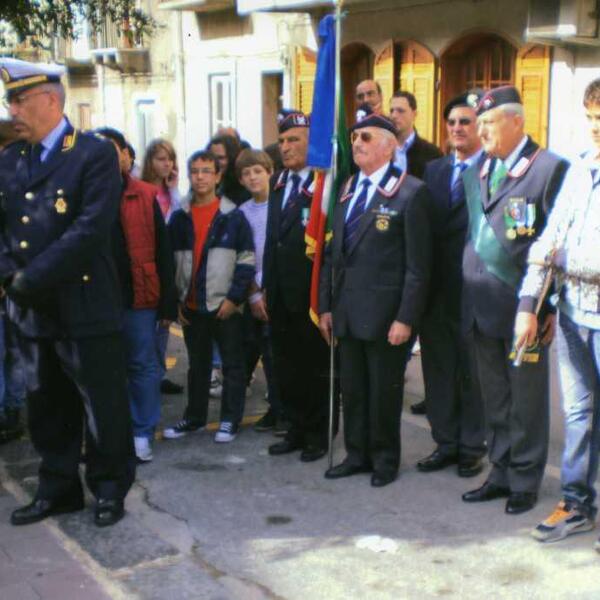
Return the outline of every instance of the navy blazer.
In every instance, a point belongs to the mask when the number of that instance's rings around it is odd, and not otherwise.
[[[319,306],[319,313],[332,312],[335,337],[351,337],[363,340],[386,339],[390,324],[396,320],[417,328],[424,309],[430,277],[431,257],[431,243],[429,213],[429,196],[424,182],[402,172],[391,163],[362,217],[351,248],[344,248],[344,232],[347,210],[359,176],[355,174],[346,185],[335,207],[332,238],[326,248],[324,264],[321,271]]]
[[[282,215],[282,206],[287,180],[291,172],[287,168],[272,179],[269,200],[265,246],[263,258],[263,287],[266,291],[268,309],[271,314],[281,308],[291,312],[304,312],[308,314],[310,303],[310,292],[312,268],[313,263],[306,255],[305,230],[311,208],[314,185],[314,176],[313,171],[302,185],[301,197],[290,214],[283,220]]]
[[[431,197],[431,215],[433,248],[432,277],[429,297],[428,308],[431,309],[436,305],[442,304],[446,315],[457,322],[461,317],[462,260],[468,225],[468,213],[464,196],[452,206],[450,196],[454,160],[454,156],[446,156],[429,162],[426,167],[423,178]]]
[[[22,307],[8,301],[8,314],[23,334],[29,337],[79,337],[114,332],[121,328],[121,304],[118,280],[110,245],[110,233],[118,214],[122,183],[117,155],[112,142],[101,139],[92,134],[76,131],[69,125],[33,178],[29,174],[29,144],[19,140],[0,151],[0,281],[7,282],[17,271],[21,275],[25,300]]]
[[[523,275],[526,271],[529,248],[545,228],[547,219],[568,167],[567,161],[540,148],[530,137],[515,164],[494,195],[489,195],[489,181],[493,168],[493,160],[487,157],[478,165],[469,168],[479,170],[480,193],[483,210],[497,238]],[[468,236],[463,258],[463,326],[466,331],[470,330],[475,322],[482,333],[488,336],[511,340],[518,302],[518,291],[502,281],[490,272],[476,252],[470,236]],[[535,205],[534,235],[518,235],[513,239],[508,238],[505,216],[510,200],[518,198]]]

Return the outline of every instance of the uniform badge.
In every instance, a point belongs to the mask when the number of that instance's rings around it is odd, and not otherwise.
[[[375,225],[377,230],[381,232],[386,232],[389,228],[389,218],[388,218],[381,216],[376,218]]]
[[[0,74],[2,78],[2,79],[5,83],[9,83],[11,79],[10,75],[7,69],[3,67],[0,70]]]
[[[65,214],[67,210],[67,204],[63,197],[59,197],[56,201],[54,205],[55,209],[58,214]]]

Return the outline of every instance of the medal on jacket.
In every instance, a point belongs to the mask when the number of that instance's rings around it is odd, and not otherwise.
[[[302,209],[302,223],[303,227],[306,227],[309,221],[310,213],[310,209],[307,207],[303,208]]]
[[[508,203],[504,210],[504,217],[506,232],[505,234],[508,240],[514,240],[517,236],[521,236],[527,234],[527,229],[526,225],[527,221],[526,199],[523,197],[513,197],[508,199]]]
[[[533,236],[535,232],[534,226],[536,218],[536,205],[534,199],[528,199],[526,206],[526,230],[529,237]]]
[[[57,192],[58,197],[54,205],[55,210],[59,214],[65,214],[67,210],[67,204],[63,196],[64,192],[61,188]]]

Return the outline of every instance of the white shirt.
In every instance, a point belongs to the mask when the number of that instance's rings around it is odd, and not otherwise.
[[[50,152],[58,140],[62,135],[67,126],[67,122],[65,117],[63,116],[61,120],[57,126],[40,142],[43,148],[40,157],[40,162],[44,162]]]
[[[346,220],[347,220],[363,188],[362,183],[367,178],[372,182],[368,189],[367,198],[365,205],[365,211],[366,211],[378,186],[389,168],[389,163],[385,163],[382,167],[370,175],[368,176],[361,171],[358,176],[358,181],[353,196],[349,201],[349,205],[346,214]]]
[[[416,133],[413,129],[413,131],[402,146],[399,146],[395,149],[394,164],[400,168],[403,172],[407,172],[407,153],[410,148],[413,144],[416,137]]]
[[[299,171],[294,171],[290,170],[287,179],[281,208],[283,209],[286,205],[292,189],[293,185],[293,175],[295,174],[299,176],[301,180],[299,186],[300,190],[304,184],[309,176],[311,171],[310,167],[305,167]]]

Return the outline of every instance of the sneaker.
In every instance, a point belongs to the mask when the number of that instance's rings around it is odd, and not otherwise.
[[[163,437],[166,439],[177,439],[183,437],[189,433],[197,432],[203,430],[204,426],[200,424],[190,421],[186,419],[181,419],[178,423],[171,427],[165,428],[163,431]]]
[[[274,413],[270,410],[262,416],[254,425],[254,430],[258,432],[265,432],[273,429],[276,423],[277,419]]]
[[[214,441],[218,443],[225,443],[232,442],[236,438],[238,429],[236,425],[235,427],[232,422],[221,422],[218,430],[215,435]]]
[[[135,453],[138,461],[143,463],[152,461],[153,457],[152,453],[152,449],[148,438],[144,437],[138,437],[134,437]]]
[[[220,398],[222,394],[223,389],[222,382],[222,375],[218,369],[214,369],[212,370],[209,396],[212,398]]]
[[[537,526],[531,533],[532,537],[541,542],[554,542],[563,539],[572,534],[589,531],[594,528],[595,524],[593,520],[583,513],[573,504],[567,501],[561,500],[551,515]]]

